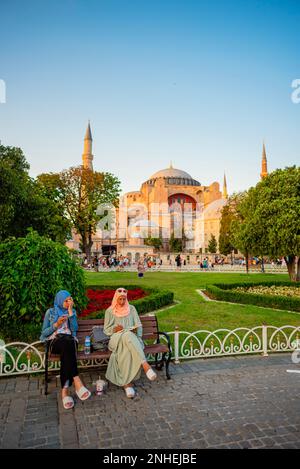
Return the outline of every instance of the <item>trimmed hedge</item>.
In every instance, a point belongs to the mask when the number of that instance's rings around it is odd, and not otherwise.
[[[291,286],[300,288],[300,286],[292,282],[284,281],[270,281],[266,282],[260,282],[224,284],[222,283],[206,285],[206,290],[214,299],[224,301],[246,304],[250,304],[272,308],[293,311],[300,311],[300,298],[296,298],[283,296],[273,296],[261,294],[256,294],[237,291],[232,291],[237,287],[243,287],[245,288],[255,286]]]
[[[148,295],[140,299],[129,302],[135,306],[139,314],[144,314],[156,310],[173,303],[174,299],[174,293],[170,291],[156,288],[143,287],[143,289]],[[4,339],[6,341],[22,341],[30,343],[38,340],[41,332],[41,326],[36,324],[27,323],[27,324],[18,323],[18,324],[1,327],[0,334],[0,339]],[[81,320],[96,318],[104,318],[105,310],[103,310],[91,314],[87,317],[77,318]],[[115,285],[104,286],[94,285],[88,285],[86,289],[117,289]],[[125,289],[141,288],[141,285],[122,285]]]
[[[174,301],[174,293],[168,290],[161,289],[155,288],[141,287],[141,285],[123,285],[122,283],[122,287],[128,290],[138,288],[142,288],[148,295],[144,297],[137,300],[130,301],[130,305],[131,304],[135,306],[139,314],[144,314],[161,308],[168,305],[172,304]],[[87,289],[101,290],[108,289],[117,289],[118,287],[114,285],[88,285]],[[89,319],[93,318],[97,319],[104,318],[105,310],[103,310],[96,312],[92,313],[88,316],[79,319]]]

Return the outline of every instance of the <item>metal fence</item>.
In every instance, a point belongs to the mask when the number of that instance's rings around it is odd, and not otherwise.
[[[177,328],[169,333],[171,340],[173,361],[176,365],[182,360],[251,354],[260,354],[267,357],[269,353],[280,352],[292,352],[299,347],[300,327],[287,325],[280,327],[262,325],[252,328],[238,328],[233,330],[219,329],[214,331],[200,330],[193,332],[181,331]],[[45,359],[44,346],[40,341],[29,344],[22,342],[15,342],[6,344],[2,342],[0,346],[0,377],[16,375],[30,374],[43,372],[45,368]],[[91,360],[87,359],[79,362],[79,367],[88,368],[107,365],[108,359]],[[51,362],[48,370],[59,370],[60,362]]]

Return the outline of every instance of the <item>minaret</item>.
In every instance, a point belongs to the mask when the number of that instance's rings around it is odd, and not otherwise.
[[[223,188],[222,196],[224,199],[228,199],[227,185],[226,178],[226,176],[224,172]]]
[[[262,179],[268,175],[267,165],[267,161],[265,145],[263,142],[262,160],[261,173],[260,175]]]
[[[90,125],[90,121],[89,120],[84,140],[84,150],[82,156],[83,167],[87,169],[93,170],[93,166],[92,161],[93,161],[92,146],[92,137]]]

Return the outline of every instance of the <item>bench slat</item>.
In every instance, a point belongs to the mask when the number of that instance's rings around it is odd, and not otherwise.
[[[78,325],[81,326],[85,324],[94,325],[103,325],[104,323],[104,318],[99,318],[101,319],[92,319],[82,320],[78,319]],[[155,322],[156,324],[156,316],[140,316],[141,321],[142,323],[145,322],[145,323],[150,322]]]
[[[157,321],[155,316],[140,316],[142,324],[143,330],[143,340],[154,339],[157,337],[158,328],[157,327]],[[97,325],[103,327],[104,323],[104,318],[100,319],[78,320],[78,328],[77,337],[80,344],[84,341],[85,336],[92,332],[92,327]]]
[[[143,334],[142,338],[144,341],[157,339],[157,334],[158,330],[157,325],[157,321],[155,316],[140,316],[142,324],[143,330]],[[80,345],[84,345],[84,340],[87,334],[90,334],[93,326],[104,326],[104,318],[100,319],[78,320],[78,328],[77,337]],[[94,352],[86,356],[82,350],[78,354],[79,359],[106,358],[110,357],[111,351]],[[164,344],[153,344],[145,346],[145,353],[159,353],[168,352],[168,347]],[[59,356],[51,355],[50,360],[54,359],[59,360]]]

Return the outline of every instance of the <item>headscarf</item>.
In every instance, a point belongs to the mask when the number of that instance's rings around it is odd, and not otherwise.
[[[117,289],[112,300],[111,306],[113,313],[116,317],[124,317],[129,315],[130,311],[130,306],[127,297],[127,293],[121,292],[123,293],[119,293]],[[122,306],[118,304],[118,298],[123,295],[126,295],[126,301],[124,305]],[[118,287],[121,288],[123,287]]]
[[[66,299],[72,295],[67,291],[65,290],[60,290],[56,295],[54,301],[54,302],[55,322],[60,317],[68,314],[68,309],[64,308],[63,304]],[[74,308],[72,312],[75,312]]]

